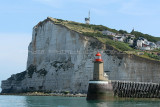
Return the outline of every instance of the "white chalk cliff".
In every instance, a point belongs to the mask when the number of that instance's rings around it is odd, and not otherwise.
[[[75,93],[75,92],[86,93],[88,88],[88,81],[93,78],[93,62],[95,53],[99,50],[102,54],[102,57],[104,61],[104,69],[107,73],[109,75],[109,79],[114,80],[140,81],[147,82],[160,82],[160,69],[159,62],[153,61],[146,59],[144,59],[134,55],[130,55],[119,53],[111,47],[104,44],[92,37],[85,36],[64,26],[59,24],[55,24],[49,17],[46,20],[40,23],[33,28],[32,40],[28,48],[28,55],[27,68],[24,72],[13,75],[6,80],[2,81],[2,92],[4,93],[13,92],[11,93],[18,92],[39,91],[54,92],[69,91]],[[114,55],[113,52],[117,52]]]

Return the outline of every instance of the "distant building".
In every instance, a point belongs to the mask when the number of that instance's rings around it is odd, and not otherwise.
[[[136,45],[137,49],[144,50],[152,50],[157,48],[157,45],[153,42],[151,42],[146,39],[142,37],[139,37],[137,41],[137,47]]]
[[[150,42],[149,45],[151,49],[152,50],[157,48],[157,46],[154,42]]]
[[[129,46],[133,46],[134,40],[135,39],[127,39],[127,43],[128,43],[131,45]]]
[[[129,34],[125,34],[123,35],[127,38],[131,38],[134,39],[135,37],[135,35]]]
[[[134,40],[135,36],[130,34],[116,34],[113,38],[113,40],[118,41],[129,43],[131,45],[133,45]]]
[[[144,38],[140,37],[139,37],[137,41],[137,45],[136,48],[142,50],[151,50],[149,44],[148,40]]]
[[[125,42],[130,44],[130,46],[133,46],[134,41],[135,37],[134,35],[128,34],[123,34],[123,35],[125,39],[124,40]]]
[[[138,49],[140,46],[141,48],[144,41],[142,40],[137,40],[137,45]]]
[[[124,37],[122,36],[116,36],[112,38],[114,39],[112,40],[117,41],[124,42]]]
[[[156,44],[158,49],[160,49],[160,42],[159,40]]]
[[[115,36],[117,34],[107,30],[105,30],[101,32],[103,33],[101,34],[106,35],[110,35]]]
[[[90,12],[89,10],[88,17],[89,18],[85,18],[85,22],[86,24],[90,24]]]

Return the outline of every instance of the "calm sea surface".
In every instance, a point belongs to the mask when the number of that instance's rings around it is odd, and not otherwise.
[[[0,95],[0,107],[160,107],[160,101],[91,101],[87,102],[85,97],[65,97],[47,96],[6,96]]]

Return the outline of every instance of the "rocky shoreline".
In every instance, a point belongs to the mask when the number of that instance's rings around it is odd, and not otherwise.
[[[50,93],[36,92],[30,92],[26,93],[0,93],[0,95],[12,95],[25,96],[58,96],[71,97],[86,97],[87,95],[88,94],[83,94],[79,93],[77,94],[63,93]]]

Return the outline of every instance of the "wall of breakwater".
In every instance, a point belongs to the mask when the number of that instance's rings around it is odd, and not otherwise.
[[[160,84],[158,83],[154,83],[138,82],[134,82],[118,81],[112,81],[113,90],[114,94],[114,96],[121,97],[137,98],[160,98]]]
[[[139,82],[120,81],[90,81],[87,95],[87,100],[104,100],[108,99],[123,98],[160,98],[160,85],[159,83],[155,83]]]

